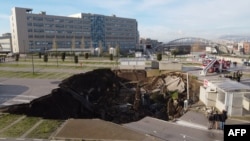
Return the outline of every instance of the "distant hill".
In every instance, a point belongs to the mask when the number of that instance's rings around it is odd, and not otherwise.
[[[218,38],[220,39],[232,41],[238,42],[243,41],[249,41],[250,43],[250,35],[224,35]]]

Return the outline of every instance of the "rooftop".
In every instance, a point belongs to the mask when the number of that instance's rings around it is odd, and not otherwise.
[[[215,79],[207,80],[217,87],[227,92],[250,92],[250,87],[241,83],[240,83],[236,81],[231,80],[226,78],[223,78],[219,79]]]

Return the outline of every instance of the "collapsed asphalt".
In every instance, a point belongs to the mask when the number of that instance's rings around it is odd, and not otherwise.
[[[29,103],[25,104],[18,104],[4,107],[0,109],[1,112],[16,114],[24,114],[28,116],[35,116],[50,119],[88,118],[98,118],[117,123],[127,123],[140,120],[146,116],[149,116],[165,120],[169,120],[181,116],[183,112],[183,102],[186,98],[187,94],[187,89],[186,76],[181,73],[171,72],[152,77],[147,77],[147,72],[143,70],[121,70],[97,69],[92,71],[84,73],[76,74],[64,80],[58,85],[59,87],[52,90],[49,94],[33,100]],[[175,76],[175,79],[180,78],[177,85],[184,84],[184,89],[180,92],[178,92],[178,99],[173,101],[171,94],[174,93],[165,87],[171,84],[166,85],[167,76]],[[196,97],[198,93],[197,91],[200,84],[194,79],[190,78],[189,82],[192,82],[188,88],[192,97]],[[177,86],[171,86],[172,88],[179,87]]]

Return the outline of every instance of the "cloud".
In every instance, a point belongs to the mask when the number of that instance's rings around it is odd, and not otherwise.
[[[242,33],[246,34],[250,34],[250,18],[248,18],[250,14],[250,7],[249,9],[250,1],[248,0],[175,0],[107,0],[103,1],[99,0],[85,0],[65,1],[55,0],[51,1],[47,0],[36,0],[36,2],[24,0],[15,0],[4,3],[1,10],[0,8],[0,21],[7,20],[8,23],[9,21],[10,8],[14,5],[18,7],[24,7],[31,8],[35,11],[45,11],[50,15],[60,15],[65,16],[81,12],[86,13],[92,13],[106,15],[110,15],[114,14],[118,17],[132,18],[138,20],[138,28],[141,36],[144,37],[155,39],[162,41],[169,40],[185,36],[201,36],[206,38],[210,38],[228,33],[233,34],[233,33],[238,34]],[[1,22],[2,24],[7,22]],[[4,12],[2,12],[4,7]]]
[[[153,11],[158,8],[161,7],[165,6],[173,1],[174,0],[143,0],[139,1],[139,2],[137,6],[136,5],[136,10],[141,11]]]
[[[0,18],[2,22],[4,20],[9,20],[10,15],[4,14],[0,14]]]

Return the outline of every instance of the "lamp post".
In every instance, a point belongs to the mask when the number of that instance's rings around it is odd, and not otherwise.
[[[34,74],[34,64],[33,51],[33,46],[31,51],[32,59],[32,64],[33,76]]]
[[[25,55],[25,60],[26,62],[26,57],[27,55],[25,45],[26,47],[25,42],[25,40],[23,40],[24,51]]]

